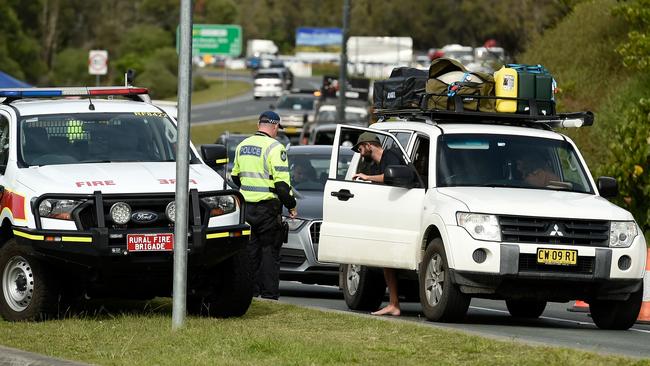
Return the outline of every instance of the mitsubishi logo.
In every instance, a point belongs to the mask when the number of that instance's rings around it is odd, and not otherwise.
[[[558,225],[556,224],[555,224],[552,231],[551,231],[549,235],[552,236],[563,236],[563,234],[559,229]]]

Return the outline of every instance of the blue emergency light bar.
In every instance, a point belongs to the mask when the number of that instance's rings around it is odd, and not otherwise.
[[[0,98],[6,98],[12,100],[24,98],[41,98],[64,97],[72,97],[76,96],[80,97],[91,96],[132,96],[148,94],[148,89],[143,88],[111,86],[109,87],[86,87],[44,88],[22,88],[0,89]]]

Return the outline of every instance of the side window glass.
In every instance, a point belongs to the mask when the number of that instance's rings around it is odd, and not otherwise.
[[[418,136],[413,149],[412,157],[413,165],[417,172],[420,176],[425,186],[425,188],[428,187],[429,160],[429,145],[430,147],[429,139],[423,136]]]
[[[404,165],[407,159],[403,155],[396,140],[389,135],[385,135],[378,131],[371,134],[369,139],[368,135],[360,136],[366,131],[347,128],[343,127],[341,131],[339,142],[339,151],[337,165],[337,178],[351,181],[354,174],[361,173],[372,176],[383,174],[382,167],[393,165]],[[375,162],[369,148],[370,144],[383,150],[383,159]],[[358,152],[351,150],[360,140],[366,140],[360,148]]]
[[[405,149],[406,149],[410,138],[412,134],[411,132],[407,131],[391,131],[391,132],[397,139],[397,140],[401,146]]]
[[[7,119],[1,116],[0,117],[0,174],[4,174],[8,160],[9,156],[9,134],[10,132],[9,123]]]

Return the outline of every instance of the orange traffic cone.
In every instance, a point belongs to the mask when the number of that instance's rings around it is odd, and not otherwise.
[[[643,300],[640,312],[638,318],[637,323],[650,324],[650,249],[648,249],[648,254],[646,260],[646,270],[644,278]]]
[[[581,300],[576,300],[573,306],[568,308],[567,311],[576,312],[589,312],[589,304]]]

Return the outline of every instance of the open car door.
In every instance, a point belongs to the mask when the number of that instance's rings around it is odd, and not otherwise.
[[[421,215],[425,192],[424,187],[406,188],[351,179],[354,174],[362,171],[370,163],[362,160],[359,153],[355,153],[349,165],[343,163],[339,156],[339,151],[353,145],[361,133],[368,131],[375,133],[379,138],[384,149],[398,149],[406,162],[410,164],[408,156],[396,138],[389,133],[374,129],[338,125],[336,133],[329,174],[325,187],[323,203],[323,221],[320,233],[318,256],[318,261],[410,269],[417,269],[416,255],[421,249],[420,237]]]

